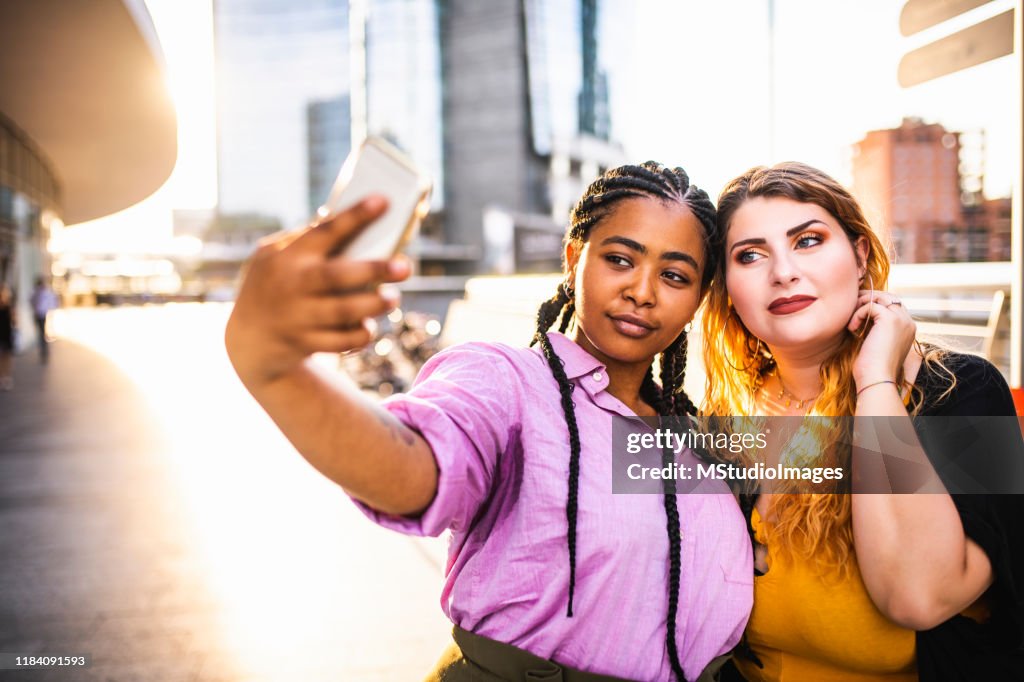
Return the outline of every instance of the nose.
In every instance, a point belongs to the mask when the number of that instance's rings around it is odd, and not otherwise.
[[[624,297],[638,307],[650,307],[656,304],[656,275],[644,272],[642,268],[637,268],[635,275],[628,284],[623,293]]]
[[[785,285],[799,280],[800,276],[799,269],[796,263],[788,251],[783,251],[773,256],[771,272],[772,284],[777,285]]]

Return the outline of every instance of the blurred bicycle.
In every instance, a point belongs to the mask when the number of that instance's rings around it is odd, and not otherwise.
[[[362,350],[340,356],[339,363],[363,390],[371,391],[382,397],[407,390],[423,364],[439,350],[440,321],[436,316],[414,311],[405,312],[397,308],[379,322],[377,334],[373,342]]]

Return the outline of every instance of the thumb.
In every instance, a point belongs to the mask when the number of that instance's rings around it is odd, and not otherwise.
[[[326,255],[334,255],[371,223],[387,211],[388,201],[382,195],[370,195],[349,208],[336,214],[323,219],[305,232],[297,241],[302,242],[304,247],[310,248]]]

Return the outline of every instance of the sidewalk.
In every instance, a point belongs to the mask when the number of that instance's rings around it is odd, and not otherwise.
[[[34,349],[15,358],[15,391],[0,393],[0,591],[0,652],[14,654],[89,654],[93,664],[88,669],[0,672],[0,679],[51,680],[240,680],[229,657],[221,653],[214,631],[213,604],[204,592],[197,567],[190,564],[186,541],[174,517],[154,452],[163,447],[164,438],[129,380],[105,359],[86,348],[61,340],[51,347],[51,364],[40,366]]]
[[[61,310],[53,328],[63,337],[52,346],[50,366],[40,366],[34,351],[16,357],[14,392],[0,392],[0,654],[90,654],[93,664],[88,670],[0,671],[0,680],[250,682],[383,681],[421,679],[450,639],[450,625],[438,605],[446,555],[444,539],[405,537],[370,524],[339,488],[308,466],[239,383],[223,348],[224,305],[190,305]]]

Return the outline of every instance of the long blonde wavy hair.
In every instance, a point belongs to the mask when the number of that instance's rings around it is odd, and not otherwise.
[[[788,162],[769,167],[754,167],[728,183],[718,200],[719,252],[724,254],[729,223],[740,206],[749,199],[778,197],[819,206],[828,212],[844,230],[853,248],[857,239],[864,238],[869,246],[865,263],[865,289],[870,283],[877,291],[886,289],[891,264],[884,245],[868,223],[854,197],[829,175],[802,163]],[[725,285],[726,258],[717,258],[703,317],[706,382],[705,414],[747,416],[756,414],[755,397],[766,375],[775,365],[766,345],[747,329],[733,306]],[[834,570],[847,575],[853,556],[853,541],[850,497],[846,494],[804,494],[776,495],[772,509],[773,522],[765,525],[769,541],[784,554],[801,556],[815,564],[822,573]],[[826,417],[853,416],[857,404],[852,368],[866,333],[847,333],[837,350],[819,369],[823,389],[813,404],[811,414]],[[848,466],[850,458],[849,420],[818,420],[826,426],[819,432],[821,460],[828,466]],[[918,347],[928,364],[942,366],[942,349]],[[919,392],[911,391],[909,406],[913,414],[922,406]]]

